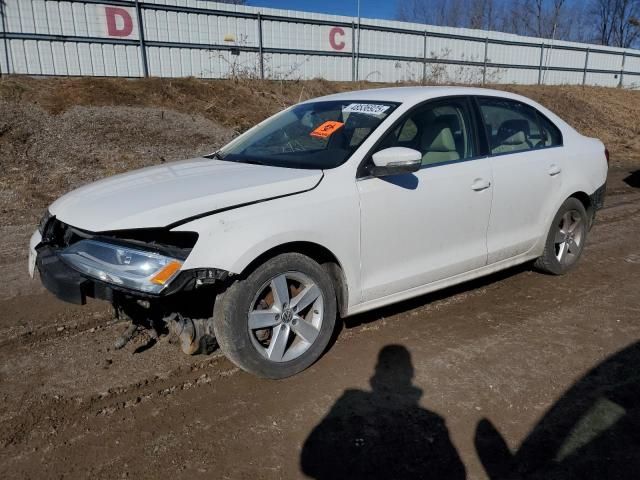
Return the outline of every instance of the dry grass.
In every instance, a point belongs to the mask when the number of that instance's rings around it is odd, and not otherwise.
[[[331,82],[319,79],[308,81],[214,80],[184,79],[141,79],[137,80],[81,78],[37,79],[26,77],[6,77],[0,83],[0,99],[15,100],[36,104],[53,114],[61,113],[74,106],[128,106],[166,108],[207,118],[235,131],[242,131],[283,108],[299,101],[327,94],[355,89],[384,87],[390,84],[362,82]],[[496,88],[519,93],[532,98],[559,114],[582,133],[601,138],[622,163],[629,156],[640,159],[636,137],[640,134],[640,91],[599,87],[497,85]]]
[[[290,81],[169,79],[122,79],[5,77],[0,82],[0,194],[0,209],[5,224],[22,224],[36,221],[44,207],[62,193],[89,181],[126,170],[212,151],[233,136],[285,107],[306,99],[342,91],[390,86],[386,84],[331,82],[323,80]],[[495,87],[529,96],[556,112],[584,134],[601,138],[611,151],[614,165],[631,167],[640,163],[640,92],[608,88],[563,86],[509,86]]]
[[[60,78],[40,79],[14,76],[0,81],[0,99],[15,100],[36,104],[53,114],[61,113],[74,106],[125,106],[166,108],[191,114],[196,114],[220,123],[234,130],[241,131],[287,106],[303,100],[352,88],[350,83],[333,83],[322,80],[315,80],[306,82],[246,80],[201,80],[193,78],[177,79],[166,79],[152,78],[146,79]]]

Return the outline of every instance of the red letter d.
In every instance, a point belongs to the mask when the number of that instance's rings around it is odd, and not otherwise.
[[[133,24],[132,19],[128,11],[123,8],[113,7],[105,7],[105,11],[107,26],[107,33],[109,36],[120,37],[125,37],[130,35],[133,29]],[[121,25],[118,24],[118,16],[121,21]]]

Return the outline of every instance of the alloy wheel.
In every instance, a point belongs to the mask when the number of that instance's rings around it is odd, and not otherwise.
[[[274,362],[286,362],[299,357],[309,349],[319,335],[323,320],[324,300],[319,287],[307,276],[300,272],[292,271],[277,275],[259,289],[251,305],[248,315],[248,329],[253,346],[262,356]]]
[[[585,222],[583,220],[582,216],[578,210],[568,210],[560,219],[554,241],[556,258],[561,265],[570,265],[576,261],[580,253],[584,237]]]

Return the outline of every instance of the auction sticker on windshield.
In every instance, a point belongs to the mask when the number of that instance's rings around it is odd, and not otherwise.
[[[389,105],[372,104],[356,103],[352,103],[342,109],[343,113],[347,112],[362,113],[366,114],[375,115],[381,114],[390,108]]]
[[[311,136],[321,138],[327,138],[329,137],[344,125],[344,123],[336,121],[326,121],[323,123],[310,133]]]

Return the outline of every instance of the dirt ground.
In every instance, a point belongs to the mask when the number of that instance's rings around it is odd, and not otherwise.
[[[113,350],[113,342],[127,324],[113,319],[108,305],[97,301],[80,308],[60,302],[26,277],[26,242],[43,207],[55,196],[72,186],[121,170],[209,151],[246,126],[249,120],[221,114],[223,106],[208,99],[188,81],[128,86],[108,81],[14,79],[14,84],[0,83],[0,208],[2,212],[0,265],[6,275],[0,285],[0,478],[219,478],[223,479],[380,478],[496,479],[501,478],[636,478],[640,467],[640,294],[640,149],[638,132],[639,92],[565,87],[527,91],[596,133],[598,124],[615,148],[605,209],[600,212],[578,267],[565,277],[539,275],[526,266],[377,311],[347,319],[330,350],[311,369],[283,381],[263,381],[240,371],[218,353],[188,357],[165,337],[149,349],[143,334],[122,350]],[[250,115],[264,116],[271,107],[344,87],[318,81],[296,84],[285,93],[275,81]],[[206,84],[239,112],[238,91],[253,99],[254,93],[214,82]],[[391,451],[377,448],[379,436],[399,446]],[[596,118],[597,102],[615,107]],[[198,113],[188,113],[180,105],[200,105]],[[589,97],[602,90],[600,101]]]
[[[598,476],[539,476],[535,478],[631,478],[638,451],[640,328],[640,182],[637,176],[621,170],[612,172],[607,207],[601,211],[579,266],[565,277],[550,277],[520,267],[476,282],[347,320],[333,348],[309,370],[284,381],[264,381],[243,373],[219,355],[187,357],[165,339],[145,350],[143,336],[120,351],[113,351],[113,341],[126,325],[112,319],[106,305],[96,302],[84,307],[67,306],[33,286],[25,294],[5,295],[0,301],[0,478],[266,478],[388,478],[393,464],[411,465],[418,478],[488,478],[481,461],[499,478],[501,451],[508,457],[525,443],[524,451],[508,461],[538,472],[551,468],[588,468]],[[391,436],[399,446],[397,451],[376,451],[375,435]],[[629,349],[581,381],[588,371],[624,348]],[[606,433],[614,438],[599,448],[596,440]],[[540,426],[535,426],[555,404],[554,414]]]

